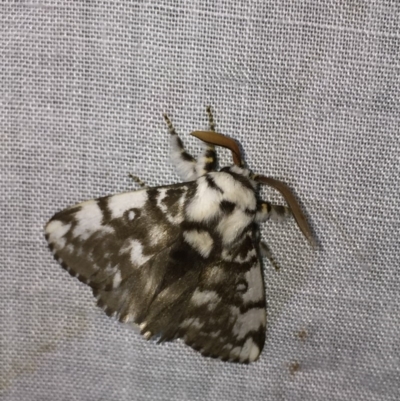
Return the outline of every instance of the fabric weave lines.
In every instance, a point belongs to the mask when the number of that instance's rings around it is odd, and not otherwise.
[[[309,400],[400,400],[400,275],[399,271],[400,85],[400,2],[387,0],[215,1],[59,1],[3,1],[0,6],[0,127],[1,237],[0,246],[0,398],[6,400]],[[72,278],[53,260],[44,240],[43,226],[55,212],[83,200],[134,189],[136,184],[127,175],[132,172],[152,187],[180,181],[169,161],[169,135],[161,114],[167,112],[191,153],[198,154],[202,146],[188,133],[207,128],[206,105],[213,107],[217,130],[240,141],[249,169],[287,182],[305,207],[321,249],[312,250],[294,223],[265,223],[262,232],[281,268],[277,271],[265,261],[264,271],[267,299],[267,339],[260,360],[247,366],[206,359],[179,341],[160,345],[144,340],[129,327],[107,317],[96,305],[90,289]],[[262,198],[283,203],[277,192],[262,189]],[[228,150],[219,150],[221,167],[232,162]]]

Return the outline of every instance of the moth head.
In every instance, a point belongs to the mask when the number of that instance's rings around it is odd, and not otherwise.
[[[297,224],[304,235],[314,247],[316,245],[312,234],[311,229],[303,212],[291,189],[284,183],[273,178],[251,173],[250,178],[258,183],[272,187],[281,193],[291,210]],[[210,144],[224,147],[232,151],[233,162],[236,166],[243,167],[243,158],[239,146],[235,140],[213,131],[196,131],[191,134],[201,140]]]

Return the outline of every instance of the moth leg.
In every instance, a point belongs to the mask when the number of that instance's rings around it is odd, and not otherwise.
[[[197,179],[196,165],[196,161],[185,149],[182,141],[177,134],[173,125],[170,120],[166,114],[163,114],[164,118],[167,124],[170,135],[171,151],[171,161],[175,166],[180,177],[185,181],[189,181]]]
[[[214,145],[203,142],[203,150],[202,154],[198,157],[196,165],[196,171],[198,176],[201,176],[211,171],[215,171],[217,162],[215,149]],[[209,105],[206,109],[208,115],[209,123],[209,127],[210,131],[215,131],[215,124],[211,108]]]
[[[279,264],[276,261],[270,249],[267,244],[263,241],[260,241],[259,246],[260,252],[262,257],[267,257],[273,267],[277,270],[281,269],[280,268]]]
[[[142,188],[148,188],[147,184],[143,181],[137,176],[133,175],[134,174],[129,173],[129,177],[137,184]]]
[[[292,212],[289,208],[285,206],[272,204],[270,202],[260,201],[257,206],[257,211],[255,219],[256,222],[264,222],[270,219],[274,221],[281,221],[285,220],[291,216],[292,216]]]

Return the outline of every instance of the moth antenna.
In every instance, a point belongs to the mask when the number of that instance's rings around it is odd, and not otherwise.
[[[227,149],[231,150],[234,164],[240,167],[243,166],[243,163],[240,150],[235,140],[227,137],[219,133],[211,131],[195,131],[190,134],[194,136],[203,141],[211,144],[227,148]]]
[[[215,123],[211,107],[209,104],[206,108],[206,109],[208,116],[209,122],[209,126],[211,131],[215,132]]]
[[[169,133],[172,135],[177,135],[177,134],[174,127],[167,114],[165,113],[164,112],[163,117],[168,127]]]
[[[312,234],[311,229],[303,212],[291,189],[284,183],[278,180],[268,177],[258,175],[254,175],[252,178],[256,181],[270,186],[275,189],[279,191],[289,206],[292,212],[298,226],[304,235],[308,240],[313,247],[316,247],[316,242]]]

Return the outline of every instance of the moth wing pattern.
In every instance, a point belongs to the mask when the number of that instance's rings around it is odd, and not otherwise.
[[[183,205],[190,183],[185,183],[162,187],[143,189],[88,201],[68,208],[54,215],[45,228],[46,237],[55,257],[69,273],[90,286],[98,300],[99,306],[103,307],[108,315],[114,315],[121,320],[137,320],[136,315],[146,309],[146,303],[151,301],[157,286],[158,276],[162,277],[163,268],[160,262],[179,236],[181,223],[183,219]]]
[[[215,152],[212,145],[205,146],[202,155],[197,161],[185,151],[182,143],[169,119],[165,117],[171,134],[172,160],[184,177],[193,181],[171,185],[138,190],[87,201],[68,208],[54,215],[45,228],[46,237],[55,257],[70,274],[91,287],[99,305],[109,315],[114,316],[123,322],[137,324],[145,338],[158,338],[160,342],[180,338],[204,355],[236,362],[247,363],[257,360],[264,346],[266,323],[265,293],[261,265],[260,231],[258,225],[277,213],[288,216],[284,208],[259,200],[257,196],[257,184],[263,183],[277,187],[294,206],[299,226],[309,238],[310,230],[289,189],[280,182],[266,177],[254,175],[243,166],[239,149],[233,140],[213,132],[214,123],[209,109],[211,132],[197,131],[196,135],[206,141],[232,149],[234,164],[215,172]]]
[[[201,272],[197,287],[188,300],[184,316],[180,324],[178,333],[187,344],[200,351],[203,355],[220,358],[224,360],[246,363],[257,360],[263,348],[265,340],[266,317],[264,285],[258,252],[255,245],[254,235],[250,230],[239,245],[224,251],[223,259],[215,259],[205,266]]]
[[[54,215],[45,228],[47,239],[55,257],[70,274],[91,287],[100,307],[123,322],[138,324],[146,339],[157,335],[162,342],[181,337],[185,342],[205,355],[238,362],[249,362],[257,359],[263,347],[265,334],[265,305],[263,281],[258,255],[254,243],[252,225],[247,225],[248,232],[241,235],[241,239],[236,245],[214,250],[209,257],[200,257],[197,240],[199,233],[203,232],[202,242],[208,235],[217,245],[219,236],[212,230],[213,225],[206,225],[200,231],[196,222],[194,231],[191,223],[185,222],[185,207],[190,208],[193,196],[199,189],[199,182],[194,182],[140,190],[84,202],[66,209]]]

